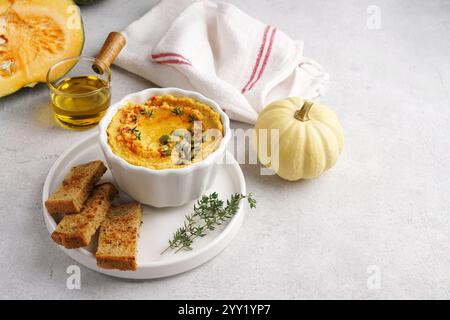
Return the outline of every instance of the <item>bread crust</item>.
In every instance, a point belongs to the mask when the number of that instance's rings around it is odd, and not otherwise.
[[[50,214],[65,213],[63,214],[79,213],[82,209],[83,205],[89,196],[94,186],[108,169],[106,167],[101,160],[98,160],[79,165],[72,168],[56,191],[49,197],[45,203],[46,208]]]
[[[56,243],[63,246],[68,249],[83,247],[88,245],[91,241],[92,237],[100,226],[110,207],[111,202],[118,193],[117,189],[110,183],[105,183],[95,187],[87,201],[81,212],[76,214],[66,215],[60,222],[51,236]]]
[[[97,265],[102,268],[109,269],[130,270],[135,271],[137,267],[137,245],[141,220],[142,210],[141,204],[137,202],[133,202],[127,204],[111,207],[102,223],[100,228],[98,248],[96,253]]]

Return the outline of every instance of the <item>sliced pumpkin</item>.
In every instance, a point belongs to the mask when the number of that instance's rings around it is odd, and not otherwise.
[[[45,82],[48,69],[55,63],[64,58],[80,55],[84,44],[84,30],[79,9],[72,0],[0,0],[0,97],[8,95],[25,86],[33,86],[39,82]],[[72,67],[68,65],[66,70],[61,70],[61,76]]]

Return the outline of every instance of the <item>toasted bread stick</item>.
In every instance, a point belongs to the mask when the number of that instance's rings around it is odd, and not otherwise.
[[[105,183],[95,187],[82,210],[80,213],[67,215],[63,218],[57,226],[51,237],[58,244],[70,249],[87,246],[90,242],[92,237],[100,226],[110,207],[111,202],[118,192],[112,183]]]
[[[50,214],[64,213],[65,214],[76,213],[80,212],[84,203],[87,199],[95,184],[107,170],[102,161],[97,160],[84,164],[73,167],[60,186],[55,193],[50,196],[45,203],[46,208]]]
[[[129,270],[136,270],[137,264],[137,248],[138,236],[141,219],[142,209],[140,203],[134,202],[114,207],[111,207],[101,225],[100,230],[98,247],[96,253],[97,265],[102,268],[110,269]]]

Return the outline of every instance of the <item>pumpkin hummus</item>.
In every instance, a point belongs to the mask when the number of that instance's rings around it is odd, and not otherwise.
[[[108,143],[113,153],[134,165],[155,169],[180,168],[203,159],[216,150],[223,136],[223,126],[219,114],[209,106],[192,98],[165,95],[153,97],[143,104],[137,104],[130,102],[119,110],[113,117],[107,129]]]

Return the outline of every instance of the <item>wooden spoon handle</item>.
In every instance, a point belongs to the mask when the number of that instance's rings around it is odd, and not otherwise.
[[[103,67],[101,67],[101,64],[108,67],[112,64],[114,60],[125,45],[126,41],[125,37],[119,32],[111,32],[108,36],[96,58],[100,63],[95,63],[93,66],[94,71],[100,74],[104,73],[103,72]]]

